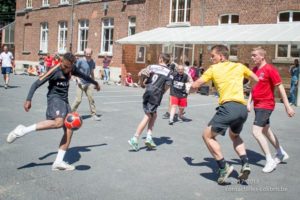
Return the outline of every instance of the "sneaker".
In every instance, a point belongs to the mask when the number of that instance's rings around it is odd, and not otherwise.
[[[224,169],[219,169],[219,176],[218,181],[217,179],[218,184],[224,184],[226,179],[227,178],[228,178],[231,173],[232,173],[234,168],[232,167],[234,166],[232,166],[227,163],[226,164]]]
[[[163,115],[163,119],[167,119],[170,118],[170,114],[171,113],[167,112]]]
[[[180,120],[184,122],[188,122],[192,120],[187,118],[183,116],[178,118],[180,119]]]
[[[133,150],[138,151],[139,150],[138,145],[137,139],[134,137],[133,137],[129,140],[128,141],[129,145],[131,146]]]
[[[8,87],[7,83],[6,85],[5,83],[4,88],[7,89]]]
[[[26,127],[22,125],[18,125],[15,129],[8,134],[7,138],[7,142],[10,143],[14,142],[17,138],[23,136],[22,133],[23,128],[24,128]]]
[[[54,162],[52,166],[52,170],[54,171],[61,170],[70,171],[75,169],[75,167],[63,161],[59,162]]]
[[[153,140],[152,138],[147,138],[145,142],[145,145],[150,149],[152,149],[156,147],[156,145]]]
[[[276,154],[274,160],[276,164],[278,164],[288,159],[289,159],[289,155],[285,152],[282,153],[284,154],[278,155],[280,154]]]
[[[92,119],[95,121],[100,121],[101,120],[100,117],[96,116],[98,115],[93,115]]]
[[[265,166],[262,170],[263,172],[268,173],[272,172],[276,167],[276,164],[274,160],[272,160],[268,162],[267,161]]]
[[[245,163],[242,167],[240,173],[238,177],[240,180],[247,180],[250,173],[251,173],[251,169],[250,168],[249,163]]]
[[[171,121],[170,119],[169,124],[169,125],[173,125],[174,121]]]

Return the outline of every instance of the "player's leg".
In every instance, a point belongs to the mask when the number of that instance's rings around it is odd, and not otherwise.
[[[76,88],[76,96],[75,100],[72,105],[71,107],[73,112],[75,112],[78,108],[82,100],[83,91],[84,89],[82,85],[80,84],[78,84]]]
[[[271,129],[269,124],[268,124],[263,128],[263,132],[264,134],[268,139],[274,147],[275,148],[277,152],[275,157],[274,160],[276,163],[277,164],[281,163],[283,161],[288,159],[289,157],[289,156],[286,152],[282,147],[280,144],[278,139]]]
[[[61,140],[59,147],[58,153],[56,158],[52,166],[52,170],[74,170],[75,168],[75,167],[65,162],[64,161],[64,157],[69,147],[71,140],[73,132],[71,129],[66,129],[68,128],[64,127],[63,126],[64,134]]]
[[[157,116],[156,110],[155,112],[151,113],[151,117],[149,121],[148,126],[147,135],[145,143],[146,146],[151,149],[156,147],[156,145],[153,140],[152,137],[152,133],[153,129]]]

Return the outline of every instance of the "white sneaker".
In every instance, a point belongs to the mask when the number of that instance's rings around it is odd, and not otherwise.
[[[10,143],[14,142],[17,138],[23,136],[22,133],[23,128],[24,128],[26,127],[22,125],[18,125],[15,129],[8,134],[7,138],[7,142]]]
[[[275,161],[272,159],[272,161],[270,161],[266,162],[266,164],[264,168],[262,170],[263,172],[268,173],[272,172],[276,167],[277,166]]]
[[[289,155],[285,152],[282,153],[284,154],[278,155],[280,154],[276,154],[274,160],[276,164],[278,164],[288,159],[289,159]]]
[[[92,119],[95,121],[100,121],[102,119],[96,115],[93,115]]]
[[[52,166],[52,170],[54,171],[61,170],[70,171],[75,169],[75,167],[63,161],[59,162],[54,162]]]

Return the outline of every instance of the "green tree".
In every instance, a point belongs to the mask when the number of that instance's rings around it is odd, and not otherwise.
[[[8,23],[14,21],[15,17],[16,5],[16,0],[0,0],[0,24],[3,23]]]

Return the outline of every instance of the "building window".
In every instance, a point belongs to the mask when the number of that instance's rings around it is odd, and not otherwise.
[[[219,24],[239,24],[239,15],[233,14],[227,14],[225,15],[221,15],[219,19]]]
[[[144,46],[137,46],[136,49],[136,63],[145,63],[146,47]]]
[[[278,18],[278,22],[300,22],[300,11],[286,11],[279,13]]]
[[[48,30],[48,23],[42,23],[41,25],[40,40],[40,51],[43,53],[47,53],[48,51],[48,33],[49,35]]]
[[[83,21],[79,21],[78,39],[78,53],[83,53],[86,48],[87,48],[88,42],[88,35],[89,25],[89,21],[87,20],[81,20]]]
[[[237,57],[237,54],[238,50],[237,45],[231,45],[227,48],[229,48],[229,56],[236,57]]]
[[[299,58],[300,56],[300,47],[299,45],[295,45],[279,44],[281,45],[276,45],[276,57],[279,58]]]
[[[49,6],[49,0],[42,0],[42,6],[45,7]]]
[[[114,23],[114,19],[112,18],[106,18],[108,19],[103,19],[102,24],[102,32],[101,49],[101,53],[107,53],[111,55],[112,54],[113,46],[113,41]]]
[[[191,0],[171,0],[171,23],[184,22],[190,22],[190,16],[191,4]]]
[[[60,4],[69,4],[69,0],[60,0]]]
[[[26,8],[32,8],[32,0],[26,0]]]
[[[136,17],[129,17],[128,32],[128,36],[133,35],[135,34],[136,30]]]
[[[67,26],[67,22],[61,22],[59,23],[58,34],[58,52],[61,53],[65,53],[67,49],[67,33],[68,29]]]

